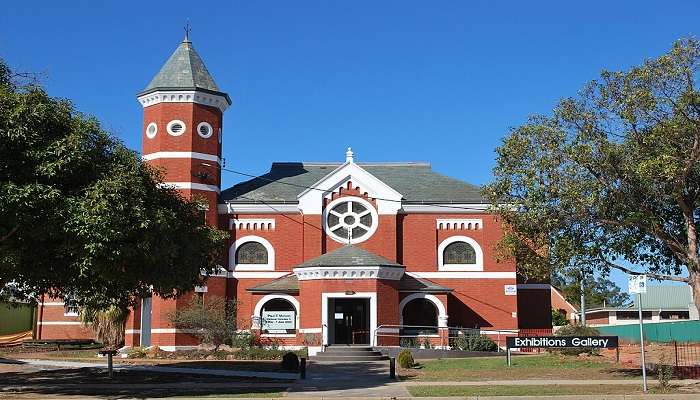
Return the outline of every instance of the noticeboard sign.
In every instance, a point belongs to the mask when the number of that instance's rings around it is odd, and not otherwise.
[[[262,316],[262,329],[270,332],[283,333],[291,329],[291,330],[295,329],[295,311],[263,311]]]
[[[628,275],[628,292],[631,294],[646,293],[647,283],[647,275]]]
[[[506,337],[506,344],[507,348],[614,348],[618,347],[618,336],[536,336],[534,337]]]

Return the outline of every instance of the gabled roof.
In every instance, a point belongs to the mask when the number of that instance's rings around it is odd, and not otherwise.
[[[383,266],[403,268],[403,265],[380,256],[356,246],[350,245],[345,245],[337,249],[299,264],[296,268],[315,267],[333,267],[362,266]]]
[[[147,86],[140,94],[141,95],[158,90],[200,90],[222,94],[198,53],[197,53],[189,40],[185,39],[179,45],[174,52]]]
[[[690,285],[658,285],[656,286],[647,286],[647,292],[642,295],[642,303],[643,309],[688,309],[689,305],[693,303]],[[634,303],[633,306],[636,310],[638,307],[638,296],[633,296]]]
[[[428,163],[412,163],[357,163],[362,168],[404,196],[404,203],[488,203],[488,200],[481,196],[481,188],[435,172]],[[298,195],[336,169],[341,163],[316,163],[287,162],[283,163],[273,163],[269,172],[259,177],[237,184],[221,193],[222,202],[250,203],[254,202],[281,203],[296,203]]]

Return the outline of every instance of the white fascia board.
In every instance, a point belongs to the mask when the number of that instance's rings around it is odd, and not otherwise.
[[[218,186],[198,183],[188,182],[164,182],[158,185],[162,187],[167,187],[175,189],[184,189],[195,190],[210,191],[220,193],[220,190]]]
[[[401,207],[402,194],[397,191],[358,165],[353,162],[346,162],[303,191],[297,196],[299,203],[299,209],[305,214],[321,214],[322,210],[324,197],[343,185],[348,181],[352,181],[354,186],[358,186],[371,197],[376,199],[379,214],[396,214]]]
[[[489,212],[490,204],[474,203],[436,203],[434,204],[403,204],[402,209],[404,213],[428,213],[451,214],[465,214],[476,213],[481,214]]]
[[[218,213],[221,214],[296,214],[300,212],[298,204],[266,204],[260,203],[248,204],[226,203],[218,205]]]

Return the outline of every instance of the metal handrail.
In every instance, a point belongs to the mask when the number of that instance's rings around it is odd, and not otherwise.
[[[447,344],[449,347],[450,331],[477,331],[483,335],[497,335],[497,342],[500,351],[501,334],[506,335],[517,335],[520,329],[503,329],[499,330],[495,329],[489,329],[471,328],[442,326],[402,325],[384,324],[378,326],[374,331],[372,337],[372,346],[377,346],[379,336],[386,336],[397,337],[400,339],[403,337],[412,337],[410,338],[425,336],[427,335],[416,334],[408,335],[401,335],[400,331],[407,328],[410,329],[435,329],[440,337],[440,345],[442,348],[446,347],[445,339],[449,340]],[[382,335],[379,331],[383,328],[398,328],[398,335]],[[440,330],[447,330],[447,337],[440,335]]]

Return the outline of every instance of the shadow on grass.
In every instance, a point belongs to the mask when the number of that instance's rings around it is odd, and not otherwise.
[[[107,372],[104,368],[74,368],[70,369],[45,370],[22,372],[7,372],[0,375],[0,393],[8,394],[14,392],[26,394],[98,395],[113,398],[134,398],[184,396],[256,394],[261,395],[268,394],[271,398],[291,385],[289,381],[253,378],[247,378],[171,373],[162,373],[132,370],[114,370],[114,379],[109,379]]]

